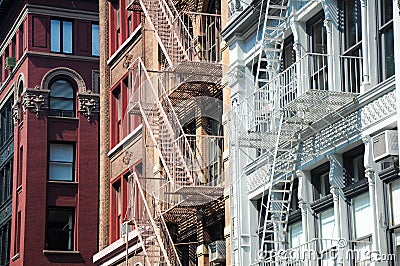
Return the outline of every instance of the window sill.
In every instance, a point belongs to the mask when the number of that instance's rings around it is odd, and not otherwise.
[[[43,254],[48,255],[77,255],[81,253],[78,251],[72,251],[56,250],[43,250]]]
[[[59,116],[54,116],[48,115],[48,118],[54,119],[58,119],[73,120],[79,120],[79,118],[75,117]]]
[[[76,187],[79,183],[75,181],[59,181],[51,180],[47,180],[47,183],[50,184],[55,184],[70,185],[76,185]]]

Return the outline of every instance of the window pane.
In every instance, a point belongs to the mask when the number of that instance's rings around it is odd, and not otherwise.
[[[396,180],[398,181],[393,182],[390,187],[391,195],[391,201],[392,207],[391,205],[392,213],[392,226],[394,226],[400,224],[400,180]]]
[[[49,180],[69,181],[73,181],[73,164],[71,163],[66,163],[50,162],[49,165]]]
[[[393,76],[395,72],[394,51],[394,38],[393,25],[389,25],[391,26],[384,30],[383,37],[383,44],[382,44],[384,51],[384,57],[385,63],[384,61],[385,73],[385,78],[387,78]]]
[[[54,82],[53,82],[50,89],[50,96],[53,97],[74,98],[73,97],[73,89],[71,85],[71,84],[64,80],[58,80]]]
[[[63,21],[63,52],[66,53],[72,53],[72,22],[68,21]]]
[[[52,52],[60,52],[60,21],[56,20],[51,20],[51,27],[50,31],[51,39],[51,45],[50,43],[51,48],[50,48]]]
[[[381,0],[381,7],[382,25],[385,24],[390,21],[393,17],[393,0]]]
[[[62,99],[52,98],[50,104],[50,109],[57,110],[73,111],[73,101],[69,100]]]
[[[92,55],[97,56],[101,55],[100,54],[100,48],[99,31],[99,25],[93,24],[92,27]]]
[[[50,144],[50,161],[67,162],[73,162],[73,145],[65,144],[56,144],[52,143],[54,144]]]
[[[332,247],[334,243],[328,240],[334,239],[336,238],[334,234],[335,234],[335,225],[334,212],[333,208],[328,210],[327,210],[320,213],[320,227],[321,237],[322,239],[326,239],[328,241],[324,241],[322,244],[323,249],[326,249]]]
[[[47,217],[47,238],[46,249],[53,250],[74,250],[74,210],[70,209],[49,209]]]
[[[370,224],[365,222],[370,220],[372,216],[372,211],[370,207],[369,195],[370,194],[366,193],[364,194],[359,196],[353,199],[354,209],[354,222],[355,238],[357,239],[368,235],[372,233],[372,228]]]
[[[289,231],[290,229],[290,241],[289,243],[291,248],[300,246],[301,242],[302,233],[302,226],[301,222],[298,222],[298,223],[291,225]]]

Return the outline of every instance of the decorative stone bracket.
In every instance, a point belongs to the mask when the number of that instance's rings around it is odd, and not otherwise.
[[[99,96],[98,94],[94,94],[80,93],[79,95],[78,93],[79,107],[79,112],[83,113],[83,114],[88,120],[90,123],[94,113],[99,113]]]
[[[14,124],[18,124],[19,121],[21,117],[20,116],[20,102],[18,101],[16,102],[15,102],[12,108],[12,113]]]
[[[39,113],[44,109],[48,109],[48,101],[49,91],[47,90],[40,90],[37,88],[33,89],[27,89],[23,92],[22,97],[22,106],[24,114],[25,114],[27,109],[29,109],[36,114],[36,117],[39,117]]]

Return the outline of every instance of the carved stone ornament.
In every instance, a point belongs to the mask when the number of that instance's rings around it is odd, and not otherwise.
[[[22,106],[24,114],[25,114],[27,109],[28,109],[36,114],[36,117],[39,117],[39,113],[44,109],[48,108],[48,99],[49,91],[47,90],[40,90],[37,88],[33,89],[27,89],[23,92],[22,97]]]
[[[13,105],[12,109],[12,113],[14,124],[18,124],[18,123],[20,119],[20,102],[18,101]]]
[[[83,114],[88,120],[90,123],[94,113],[99,113],[99,95],[95,94],[78,94],[79,106],[79,112],[83,113]]]
[[[131,54],[126,54],[123,62],[123,67],[127,69],[131,64],[133,59],[133,55]]]

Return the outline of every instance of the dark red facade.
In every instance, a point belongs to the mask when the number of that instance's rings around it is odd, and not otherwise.
[[[98,92],[98,72],[99,68],[95,36],[98,23],[98,1],[27,1],[3,1],[0,5],[0,31],[1,81],[0,103],[10,100],[13,104],[14,131],[13,140],[12,201],[10,238],[9,245],[10,265],[72,265],[91,264],[92,258],[97,249],[98,223],[98,117],[99,113]],[[16,66],[6,67],[7,57],[16,59]],[[60,51],[54,51],[57,44],[61,47]]]

